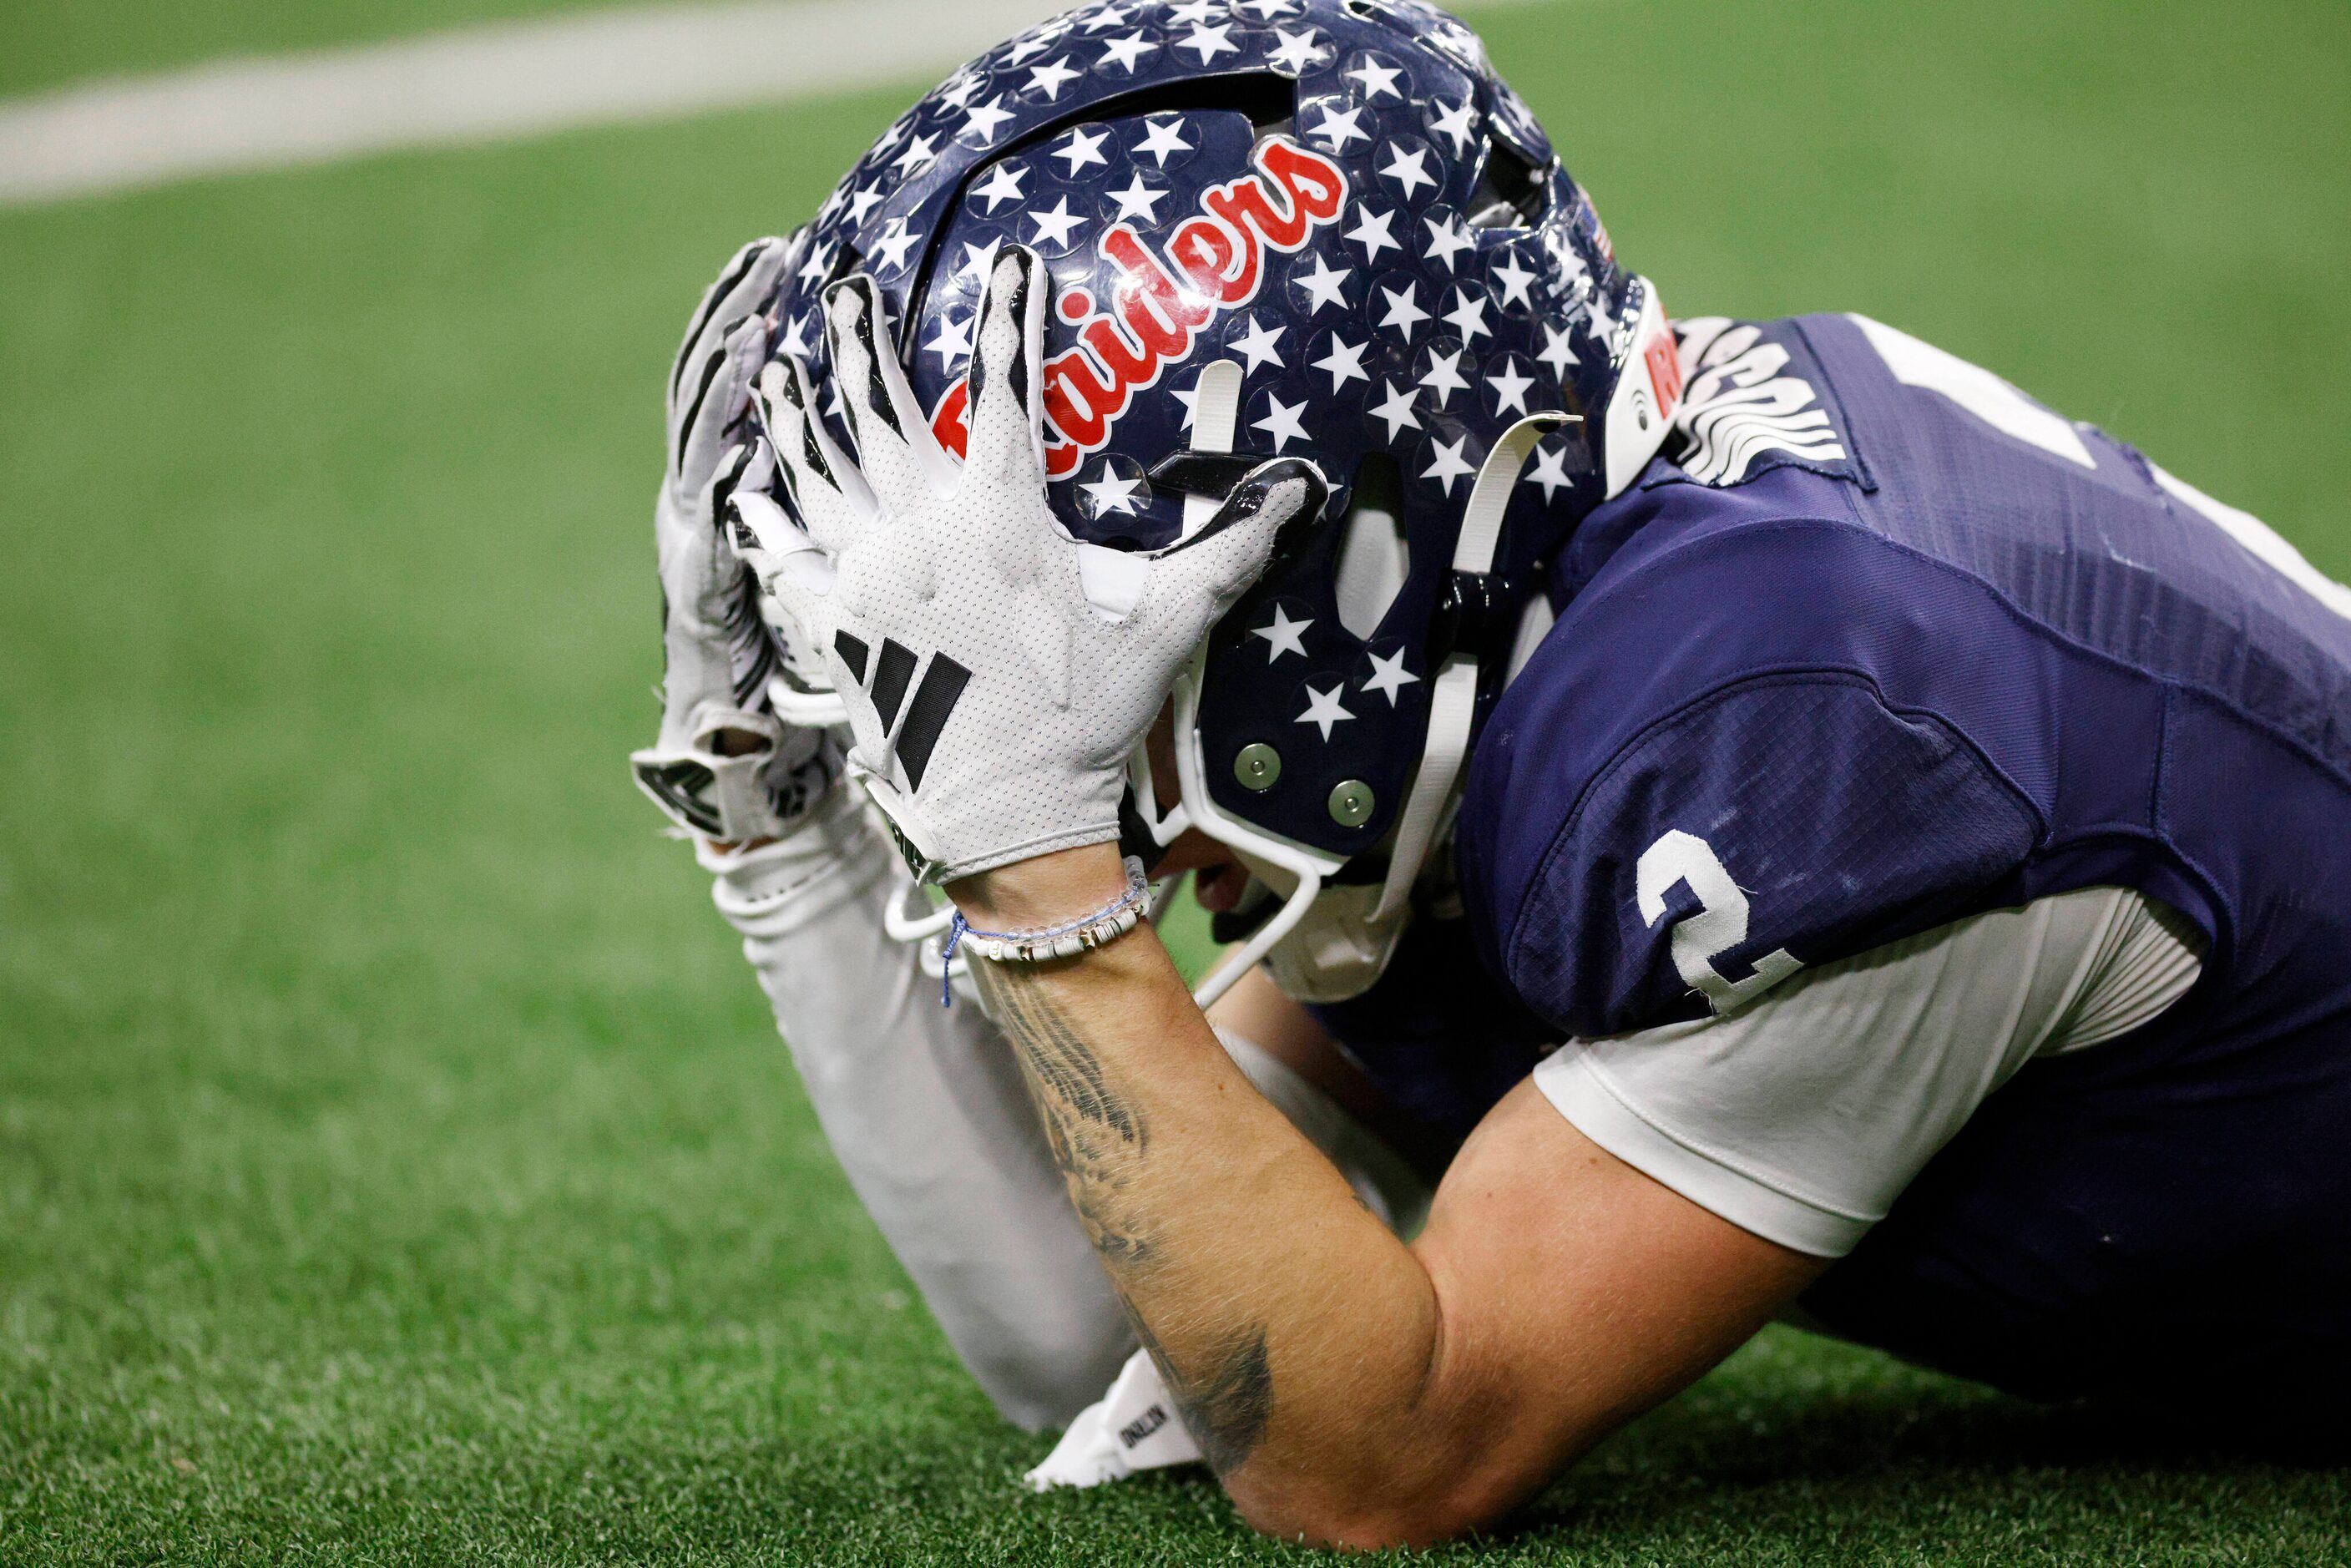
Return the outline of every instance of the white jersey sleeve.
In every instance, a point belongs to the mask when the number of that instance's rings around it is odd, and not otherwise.
[[[852,789],[841,788],[782,841],[741,853],[698,846],[720,910],[737,929],[831,1149],[863,1206],[914,1282],[957,1354],[1006,1417],[1030,1430],[1063,1423],[1098,1396],[1131,1350],[1133,1334],[1070,1205],[1009,1044],[963,986],[951,1009],[911,948],[885,935],[883,905],[898,889],[893,853]]]
[[[1984,914],[1844,961],[1804,971],[1755,1004],[1731,1014],[1606,1039],[1571,1041],[1536,1069],[1538,1088],[1587,1137],[1663,1184],[1743,1228],[1799,1251],[1832,1258],[1848,1253],[1917,1173],[1994,1091],[2032,1058],[2095,1047],[2151,1021],[2192,988],[2201,969],[2198,934],[2177,914],[2129,890],[2096,888],[2050,897],[2022,908]]]

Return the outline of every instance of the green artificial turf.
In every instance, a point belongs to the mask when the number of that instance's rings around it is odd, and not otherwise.
[[[659,459],[657,388],[684,311],[734,242],[800,218],[904,95],[0,214],[0,1563],[1183,1563],[1280,1558],[1190,1477],[1039,1500],[1015,1484],[1045,1445],[997,1424],[846,1192],[698,875],[626,783],[624,753],[650,735],[657,659],[646,514]],[[2339,4],[1626,4],[1497,11],[1486,31],[1600,197],[1620,246],[1683,312],[1861,308],[1992,366],[2275,524],[2336,574],[2351,573],[2339,371],[2351,235],[2351,13]],[[2351,1491],[2343,1476],[2185,1452],[1778,1331],[1600,1453],[1489,1549],[1498,1560],[1563,1564],[2351,1563]]]

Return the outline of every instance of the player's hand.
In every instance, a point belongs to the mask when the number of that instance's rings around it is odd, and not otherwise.
[[[835,686],[846,696],[856,741],[850,764],[894,826],[922,875],[943,882],[1062,849],[1115,840],[1126,762],[1196,643],[1263,569],[1280,526],[1324,504],[1325,485],[1309,464],[1277,460],[1252,473],[1209,523],[1178,544],[1147,555],[1076,542],[1055,522],[1046,495],[1040,402],[1047,271],[1035,253],[1008,246],[994,267],[977,329],[965,464],[960,472],[935,438],[892,350],[879,287],[862,275],[839,283],[827,296],[827,338],[858,453],[854,467],[825,437],[797,366],[778,363],[761,379],[770,434],[804,528],[762,498],[737,491],[736,508],[756,540],[756,563],[778,599],[820,637]]]
[[[642,789],[679,826],[713,841],[738,843],[779,836],[840,771],[837,748],[822,732],[789,729],[767,711],[766,685],[778,664],[777,643],[761,619],[756,585],[720,530],[720,514],[736,486],[767,482],[773,462],[746,420],[751,382],[765,354],[768,325],[758,312],[804,241],[769,237],[743,247],[705,293],[693,318],[667,382],[665,469],[656,506],[656,546],[664,609],[664,715],[656,746],[632,755],[632,770]]]

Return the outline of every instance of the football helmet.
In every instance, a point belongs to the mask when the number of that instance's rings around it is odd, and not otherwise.
[[[1583,516],[1635,478],[1667,435],[1681,391],[1674,338],[1653,287],[1619,266],[1594,207],[1466,25],[1418,0],[1100,0],[1032,29],[965,66],[901,117],[832,193],[769,309],[774,351],[800,361],[837,440],[848,444],[821,349],[822,291],[855,272],[879,283],[899,361],[945,446],[959,454],[975,319],[992,258],[1010,241],[1037,249],[1051,272],[1045,364],[1047,465],[1053,514],[1075,538],[1125,550],[1158,549],[1201,525],[1245,472],[1271,457],[1305,456],[1323,470],[1332,499],[1318,519],[1291,525],[1263,577],[1209,632],[1175,690],[1179,807],[1159,816],[1147,758],[1134,765],[1130,847],[1145,850],[1195,826],[1236,851],[1258,879],[1254,930],[1224,922],[1247,946],[1224,982],[1273,951],[1277,979],[1308,1000],[1335,1000],[1372,983],[1403,928],[1412,892],[1446,826],[1479,725],[1507,677],[1514,644],[1541,631],[1541,570]],[[838,712],[802,679],[779,679],[775,702],[787,717]]]

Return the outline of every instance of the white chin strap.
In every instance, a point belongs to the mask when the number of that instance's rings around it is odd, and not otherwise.
[[[1429,725],[1422,759],[1399,821],[1386,880],[1371,918],[1375,923],[1399,917],[1405,909],[1468,757],[1480,674],[1478,649],[1456,651],[1446,659],[1433,682]],[[1482,576],[1491,572],[1503,521],[1524,465],[1541,441],[1565,423],[1579,422],[1579,416],[1550,412],[1531,415],[1513,425],[1496,444],[1480,467],[1457,539],[1451,568],[1455,572]]]
[[[1429,731],[1421,764],[1399,825],[1387,878],[1372,918],[1374,923],[1401,915],[1439,829],[1466,762],[1480,674],[1477,650],[1450,655],[1437,674],[1433,686]],[[1682,382],[1672,329],[1654,285],[1635,278],[1636,315],[1602,434],[1606,495],[1613,497],[1631,484],[1663,444],[1678,407]],[[1490,572],[1505,515],[1525,463],[1543,437],[1567,423],[1581,423],[1581,416],[1552,413],[1522,419],[1499,440],[1480,468],[1458,538],[1452,570],[1479,575]]]

